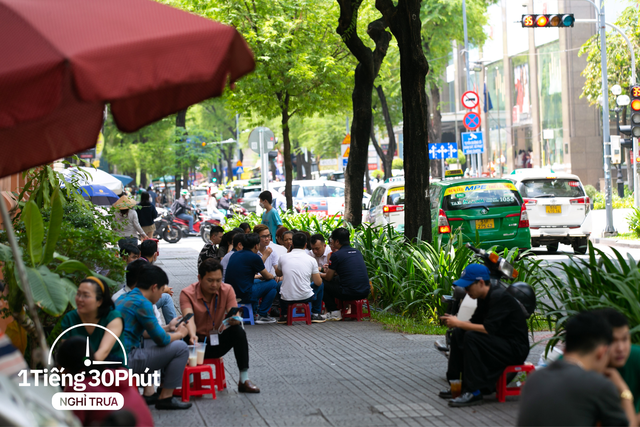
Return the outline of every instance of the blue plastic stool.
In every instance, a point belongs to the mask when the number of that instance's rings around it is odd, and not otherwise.
[[[242,307],[243,309],[243,321],[246,325],[248,323],[252,325],[255,325],[254,316],[252,306],[251,304],[238,304],[238,307]]]

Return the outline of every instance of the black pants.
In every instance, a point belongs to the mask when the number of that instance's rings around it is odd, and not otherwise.
[[[451,338],[451,345],[447,375],[447,380],[459,379],[462,373],[462,390],[470,392],[480,390],[484,393],[489,394],[495,391],[496,382],[507,366],[523,364],[528,354],[528,346],[524,349],[517,349],[506,340],[496,336],[474,331],[466,331],[459,328],[454,328]]]
[[[335,300],[336,298],[343,301],[348,300],[358,300],[367,298],[369,294],[369,289],[367,289],[366,293],[360,292],[361,293],[356,293],[348,289],[346,289],[342,286],[339,278],[334,276],[332,280],[328,282],[324,282],[324,293],[323,300],[324,300],[327,313],[338,310]]]
[[[249,367],[249,351],[247,339],[245,331],[241,325],[234,325],[225,329],[222,334],[218,334],[219,342],[218,346],[210,346],[208,336],[205,352],[205,358],[221,358],[233,348],[239,371],[247,370]],[[198,334],[198,342],[203,342],[206,336]]]

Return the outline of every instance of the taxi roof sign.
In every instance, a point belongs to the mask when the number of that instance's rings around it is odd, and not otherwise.
[[[457,177],[465,175],[461,169],[456,169],[454,170],[446,170],[445,173],[445,178],[453,177]]]

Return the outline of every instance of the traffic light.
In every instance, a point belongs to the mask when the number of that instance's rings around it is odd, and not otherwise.
[[[522,15],[521,23],[522,27],[533,28],[545,28],[543,27],[560,28],[573,27],[574,25],[575,19],[573,14],[537,14],[539,15],[530,14],[528,15]]]
[[[202,147],[205,147],[206,146],[206,142],[202,142]]]
[[[214,166],[212,170],[213,173],[217,173],[217,168]]]
[[[636,85],[631,87],[631,119],[630,117],[631,125],[631,134],[633,137],[640,138],[640,86]]]

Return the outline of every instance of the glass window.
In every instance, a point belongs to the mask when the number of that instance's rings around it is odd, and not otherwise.
[[[461,210],[473,208],[481,208],[520,206],[521,202],[520,196],[513,184],[503,183],[495,183],[491,184],[477,184],[462,186],[450,187],[446,189],[443,204],[443,210],[448,211]]]
[[[585,193],[580,182],[572,179],[549,179],[543,178],[523,181],[518,184],[518,188],[523,197],[528,198],[568,197],[584,197]]]
[[[370,204],[371,208],[372,208],[379,205],[382,198],[382,194],[383,194],[385,190],[383,187],[379,187],[375,189],[371,199],[371,203]]]
[[[304,186],[303,189],[304,193],[304,197],[326,197],[325,194],[325,187],[324,185],[320,185],[318,186]]]
[[[328,185],[326,185],[327,195],[327,197],[344,197],[344,188],[336,186]]]
[[[388,189],[387,205],[403,205],[405,197],[404,187],[396,187]]]

